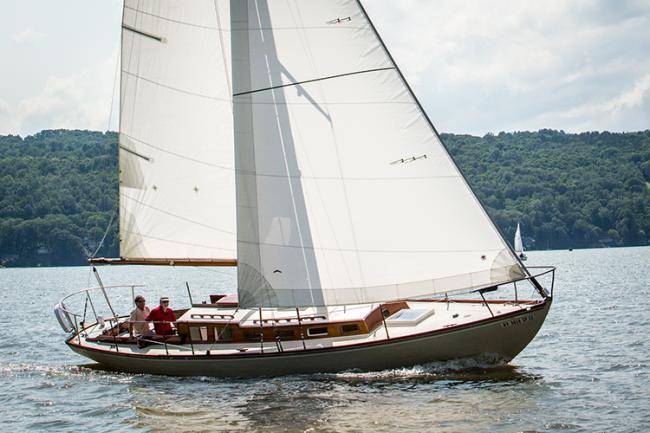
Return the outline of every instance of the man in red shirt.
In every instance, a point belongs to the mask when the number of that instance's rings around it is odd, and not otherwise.
[[[155,335],[160,335],[158,336],[173,334],[172,324],[176,319],[172,309],[169,306],[169,297],[160,297],[160,305],[151,310],[151,311],[145,320],[147,321],[154,322],[154,327]]]

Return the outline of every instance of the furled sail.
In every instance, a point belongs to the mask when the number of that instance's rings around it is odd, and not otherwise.
[[[236,160],[238,277],[240,304],[244,307],[313,306],[378,302],[504,283],[525,274],[523,269],[469,188],[387,52],[360,4],[353,0],[231,0],[234,134]]]
[[[236,235],[234,161],[232,123],[232,93],[230,79],[230,17],[228,0],[125,0],[123,18],[121,60],[120,162],[120,254],[125,258],[236,258]]]

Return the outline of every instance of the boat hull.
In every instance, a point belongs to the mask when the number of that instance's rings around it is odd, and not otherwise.
[[[260,354],[210,355],[182,356],[146,355],[100,350],[79,345],[73,337],[66,342],[72,350],[109,368],[135,373],[188,376],[242,377],[275,376],[293,374],[329,373],[350,370],[374,371],[419,365],[437,361],[446,361],[455,359],[474,358],[501,363],[507,363],[523,350],[538,332],[550,308],[552,298],[547,298],[544,302],[521,312],[478,321],[464,325],[411,336],[355,345]]]

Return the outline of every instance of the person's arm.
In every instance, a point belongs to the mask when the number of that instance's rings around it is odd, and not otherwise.
[[[170,313],[170,317],[172,320],[171,319],[170,324],[172,327],[172,329],[175,329],[176,327],[176,318],[174,313],[172,309],[170,308],[169,310],[171,314]]]
[[[145,322],[147,322],[150,314],[151,312],[149,308],[145,306],[144,310]],[[149,323],[145,323],[146,329],[146,330],[145,334],[149,332],[151,329],[151,325],[150,327]]]

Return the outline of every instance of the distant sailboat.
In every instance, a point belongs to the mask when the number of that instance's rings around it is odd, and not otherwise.
[[[514,247],[515,251],[520,259],[523,261],[527,260],[527,257],[525,253],[521,236],[520,224],[518,222],[514,239]]]
[[[182,1],[125,0],[123,17],[120,134],[120,258],[94,258],[91,263],[185,266],[237,266],[237,295],[211,295],[209,300],[176,310],[175,331],[135,336],[128,331],[133,324],[118,303],[134,300],[135,286],[125,286],[128,295],[108,297],[120,288],[100,286],[77,293],[79,309],[73,309],[73,295],[64,298],[55,311],[72,350],[107,366],[124,371],[180,375],[251,376],[396,368],[440,360],[486,356],[506,363],[527,346],[542,325],[552,303],[552,296],[517,258],[475,196],[382,41],[359,1],[202,0]],[[519,300],[515,283],[529,283],[537,295]],[[506,295],[486,300],[486,294],[498,291]]]

